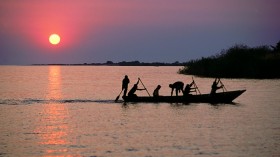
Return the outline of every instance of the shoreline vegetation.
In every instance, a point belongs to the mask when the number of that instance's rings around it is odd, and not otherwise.
[[[261,79],[273,79],[280,78],[280,40],[276,46],[267,46],[249,47],[246,45],[236,45],[226,50],[223,50],[218,54],[208,57],[203,57],[200,59],[188,61],[184,67],[178,71],[179,74],[194,75],[202,77],[230,78],[238,78]]]

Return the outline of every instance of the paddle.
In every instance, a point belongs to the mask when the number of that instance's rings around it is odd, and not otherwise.
[[[117,102],[123,90],[123,88],[117,97],[116,96],[115,102]]]
[[[223,88],[223,93],[225,89],[226,92],[227,90],[226,88],[220,79],[219,80],[219,81]]]
[[[140,78],[138,78],[146,91],[147,91],[148,95],[151,97],[147,89],[143,83]]]
[[[195,90],[199,92],[199,94],[201,94],[193,78],[192,76],[193,83],[194,81]],[[196,93],[197,93],[197,92],[196,91]]]

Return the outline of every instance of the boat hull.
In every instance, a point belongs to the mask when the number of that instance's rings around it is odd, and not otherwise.
[[[123,97],[123,98],[125,102],[148,102],[157,103],[161,102],[174,103],[230,103],[236,98],[246,91],[247,90],[238,90],[234,91],[230,91],[217,93],[213,95],[207,94],[194,95],[182,96],[169,96],[149,97],[127,97],[129,96]]]

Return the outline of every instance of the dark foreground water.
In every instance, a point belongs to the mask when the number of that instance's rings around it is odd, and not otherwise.
[[[151,94],[159,83],[162,87],[160,95],[170,95],[170,90],[167,84],[180,80],[186,83],[191,82],[192,76],[176,74],[179,67],[126,67],[62,66],[0,66],[0,156],[6,157],[11,156],[44,156],[48,157],[73,156],[182,156],[234,156],[275,157],[280,156],[280,80],[255,80],[233,79],[222,79],[228,90],[247,89],[245,93],[236,99],[234,104],[221,104],[213,105],[205,103],[190,104],[146,103],[126,104],[113,102],[121,89],[121,82],[125,73],[130,77],[130,88],[136,81],[139,76]],[[202,93],[208,93],[213,79],[193,77]],[[146,91],[140,91],[137,95],[147,95]]]

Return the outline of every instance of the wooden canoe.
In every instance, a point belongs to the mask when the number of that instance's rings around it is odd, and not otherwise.
[[[213,95],[207,94],[190,95],[186,96],[164,96],[154,97],[150,96],[128,97],[129,96],[123,97],[123,98],[125,102],[148,102],[157,103],[161,102],[174,103],[230,103],[239,96],[247,90],[236,90],[234,91],[229,91],[217,93]]]

